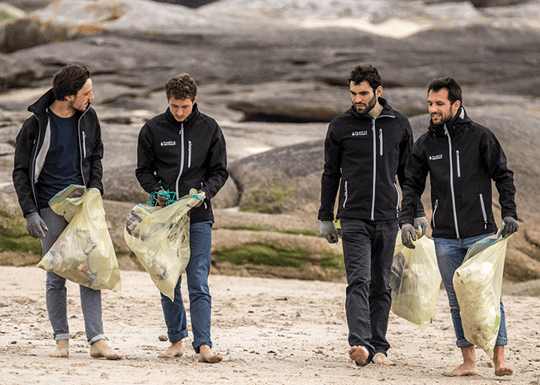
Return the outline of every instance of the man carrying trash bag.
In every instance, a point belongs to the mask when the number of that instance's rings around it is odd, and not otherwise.
[[[164,207],[168,204],[167,199],[161,192],[173,192],[178,197],[187,196],[192,188],[204,193],[205,200],[190,210],[190,259],[186,269],[187,283],[190,301],[190,312],[193,335],[193,347],[201,362],[215,363],[221,361],[221,356],[213,353],[210,331],[211,327],[211,299],[208,283],[208,276],[210,271],[213,216],[211,200],[225,183],[228,177],[225,140],[221,129],[215,120],[199,111],[196,103],[197,97],[197,85],[190,75],[184,73],[169,79],[165,85],[168,107],[166,111],[147,122],[140,131],[138,141],[136,177],[144,190],[149,193],[157,193],[157,204]],[[183,355],[182,340],[188,336],[186,314],[181,294],[181,276],[175,288],[174,301],[161,293],[161,301],[171,346],[159,357],[168,358],[177,357]]]
[[[67,226],[68,222],[49,207],[48,201],[65,188],[73,184],[97,189],[103,194],[102,167],[103,148],[100,125],[96,113],[90,106],[90,100],[94,99],[90,74],[86,67],[74,63],[64,67],[54,76],[52,89],[48,91],[37,101],[27,109],[34,114],[25,121],[17,137],[14,162],[13,181],[26,222],[27,230],[32,237],[41,239],[44,256]],[[48,271],[46,285],[47,308],[57,346],[51,357],[69,357],[69,336],[65,279],[53,272]],[[120,354],[113,353],[106,343],[102,322],[101,292],[81,285],[80,290],[82,311],[84,315],[87,339],[90,345],[90,356],[95,357],[105,357],[113,360],[122,358]]]
[[[421,196],[425,188],[426,176],[430,175],[433,213],[431,223],[439,269],[448,295],[457,342],[463,356],[463,363],[445,375],[452,376],[478,375],[475,354],[475,346],[465,339],[459,306],[453,284],[454,273],[463,262],[468,249],[477,242],[495,233],[497,229],[492,210],[492,179],[498,191],[504,227],[501,236],[506,237],[518,230],[513,173],[508,167],[503,149],[493,133],[487,128],[473,122],[467,115],[462,105],[462,91],[458,82],[452,77],[433,80],[428,86],[428,102],[431,121],[428,130],[415,143],[406,167],[406,175],[400,219],[403,246],[414,248],[415,232],[412,224],[414,204]],[[493,357],[496,376],[513,375],[513,370],[505,365],[504,346],[507,342],[504,308],[500,300],[500,326]]]

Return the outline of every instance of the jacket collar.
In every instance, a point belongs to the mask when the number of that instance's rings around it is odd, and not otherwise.
[[[379,117],[384,116],[389,117],[387,116],[395,117],[394,111],[390,106],[385,98],[379,97],[378,100],[379,103],[382,107],[381,113],[380,113]],[[351,108],[352,113],[359,118],[364,119],[373,119],[369,113],[363,114],[359,114],[356,109],[354,105]]]
[[[182,122],[177,121],[174,117],[172,113],[170,112],[170,108],[168,107],[165,113],[165,117],[167,121],[174,125],[178,127],[182,127],[182,124],[185,128],[190,127],[200,114],[199,110],[198,109],[197,103],[194,103],[192,113]]]
[[[52,88],[51,88],[34,103],[28,107],[28,111],[33,113],[38,117],[48,113],[48,108],[53,104],[55,100],[54,95]],[[77,117],[85,113],[77,110],[76,109],[75,114]],[[91,104],[89,100],[86,111],[88,111]]]
[[[452,136],[458,133],[463,129],[465,125],[471,123],[472,121],[468,116],[463,106],[461,106],[457,113],[451,121],[441,124],[437,125],[433,124],[433,122],[430,118],[430,124],[428,130],[433,134],[440,136],[445,136],[445,126],[451,136]]]
[[[48,108],[55,100],[53,92],[51,88],[34,103],[28,107],[28,111],[29,111],[38,116],[41,115],[45,114]]]

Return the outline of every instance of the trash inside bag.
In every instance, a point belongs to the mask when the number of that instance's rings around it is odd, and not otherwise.
[[[409,249],[402,245],[401,238],[401,232],[398,232],[395,248],[390,280],[390,285],[392,296],[391,310],[396,315],[418,325],[422,333],[432,322],[437,299],[442,281],[438,267],[433,240],[424,236],[414,242],[416,249]]]
[[[57,214],[63,216],[69,223],[60,236],[37,266],[45,270],[53,272],[71,281],[95,290],[110,289],[115,290],[120,289],[120,275],[114,247],[108,231],[100,192],[95,188],[88,189],[78,185],[70,185],[52,198],[49,202],[51,209]]]
[[[205,199],[204,193],[197,195],[197,190],[191,189],[190,194],[163,208],[158,207],[150,207],[139,204],[132,209],[128,215],[124,232],[124,237],[128,246],[135,254],[141,264],[149,274],[156,287],[166,296],[174,301],[174,290],[180,276],[185,270],[190,258],[190,245],[189,241],[190,219],[188,213],[191,209]]]
[[[509,237],[502,238],[499,233],[485,238],[471,246],[467,252],[464,262],[454,273],[453,282],[454,288],[460,309],[460,314],[465,337],[469,342],[483,349],[489,357],[493,358],[494,349],[500,326],[500,301],[506,249]]]

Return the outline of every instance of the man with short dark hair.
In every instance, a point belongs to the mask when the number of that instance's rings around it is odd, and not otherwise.
[[[447,292],[458,346],[463,354],[463,363],[446,375],[453,376],[478,375],[474,346],[465,339],[459,307],[453,285],[454,272],[462,263],[470,246],[497,231],[492,210],[492,179],[498,191],[504,227],[501,236],[506,237],[518,230],[513,173],[508,167],[504,151],[493,133],[487,128],[473,122],[467,115],[462,105],[462,93],[460,84],[452,77],[433,80],[428,86],[428,102],[431,121],[428,130],[415,143],[406,170],[406,179],[400,222],[402,229],[402,244],[410,248],[415,248],[412,240],[416,239],[412,220],[415,203],[423,194],[428,173],[430,177],[433,212],[431,223],[439,269]],[[494,353],[495,374],[499,376],[512,375],[513,370],[505,365],[504,348],[507,342],[504,306],[501,300],[500,305],[501,314],[499,331]]]
[[[72,184],[84,185],[88,188],[98,188],[103,194],[102,167],[103,148],[100,126],[96,113],[90,106],[90,101],[94,98],[90,73],[84,66],[73,64],[64,67],[54,76],[53,87],[36,102],[27,108],[34,114],[25,121],[17,137],[14,162],[13,181],[26,222],[28,232],[32,237],[41,239],[44,256],[68,224],[64,217],[55,214],[48,204],[49,200],[62,190]],[[46,291],[47,308],[57,346],[51,357],[68,357],[70,336],[68,327],[65,279],[52,272],[47,272]],[[80,285],[81,304],[85,320],[86,334],[92,357],[105,357],[109,359],[121,359],[121,355],[112,352],[106,343],[102,322],[101,292]]]
[[[211,298],[208,283],[208,276],[210,272],[213,216],[211,200],[225,183],[228,177],[225,140],[222,131],[215,120],[199,111],[196,103],[197,97],[197,85],[190,75],[184,73],[168,80],[165,87],[169,107],[166,111],[147,122],[140,131],[138,142],[138,156],[136,176],[143,189],[149,193],[171,191],[178,197],[186,196],[192,188],[204,192],[206,199],[190,211],[190,259],[186,268],[186,272],[190,303],[190,316],[194,339],[193,348],[199,355],[199,362],[216,363],[222,361],[222,357],[212,352],[211,330]],[[188,336],[186,314],[181,293],[181,276],[175,288],[174,302],[161,293],[161,301],[171,346],[159,357],[168,358],[177,357],[183,355],[182,340]],[[156,202],[163,208],[167,203],[167,198],[160,196]]]
[[[391,291],[389,286],[390,274],[398,228],[398,215],[400,195],[396,182],[396,174],[402,186],[404,181],[404,168],[413,143],[412,129],[407,118],[391,108],[386,100],[381,97],[383,89],[378,71],[369,64],[363,64],[354,68],[348,80],[350,94],[353,106],[330,122],[325,142],[325,160],[321,192],[321,204],[318,217],[321,222],[320,233],[331,243],[338,243],[338,233],[333,222],[335,201],[339,188],[339,204],[336,217],[340,219],[343,241],[343,250],[347,277],[346,310],[349,332],[349,357],[362,367],[370,362],[385,365],[392,365],[387,356],[387,350],[391,347],[386,338],[391,299]],[[427,228],[422,205],[419,201],[415,217],[415,225],[422,228],[422,236]]]

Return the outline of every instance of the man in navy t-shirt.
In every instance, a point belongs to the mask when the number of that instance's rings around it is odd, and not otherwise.
[[[26,219],[28,232],[32,237],[41,239],[44,256],[68,224],[64,218],[53,212],[48,203],[53,196],[73,183],[90,188],[95,187],[103,193],[102,168],[103,146],[100,127],[96,113],[90,106],[90,101],[94,98],[89,71],[83,66],[73,64],[65,66],[54,76],[52,88],[27,109],[34,114],[25,121],[18,135],[14,161],[13,181],[23,213]],[[51,357],[68,357],[69,340],[70,336],[68,327],[65,279],[52,272],[47,272],[46,291],[47,308],[57,346]],[[109,359],[121,359],[121,355],[113,353],[105,341],[102,322],[101,292],[80,285],[81,304],[85,320],[86,334],[92,357],[105,357]]]

